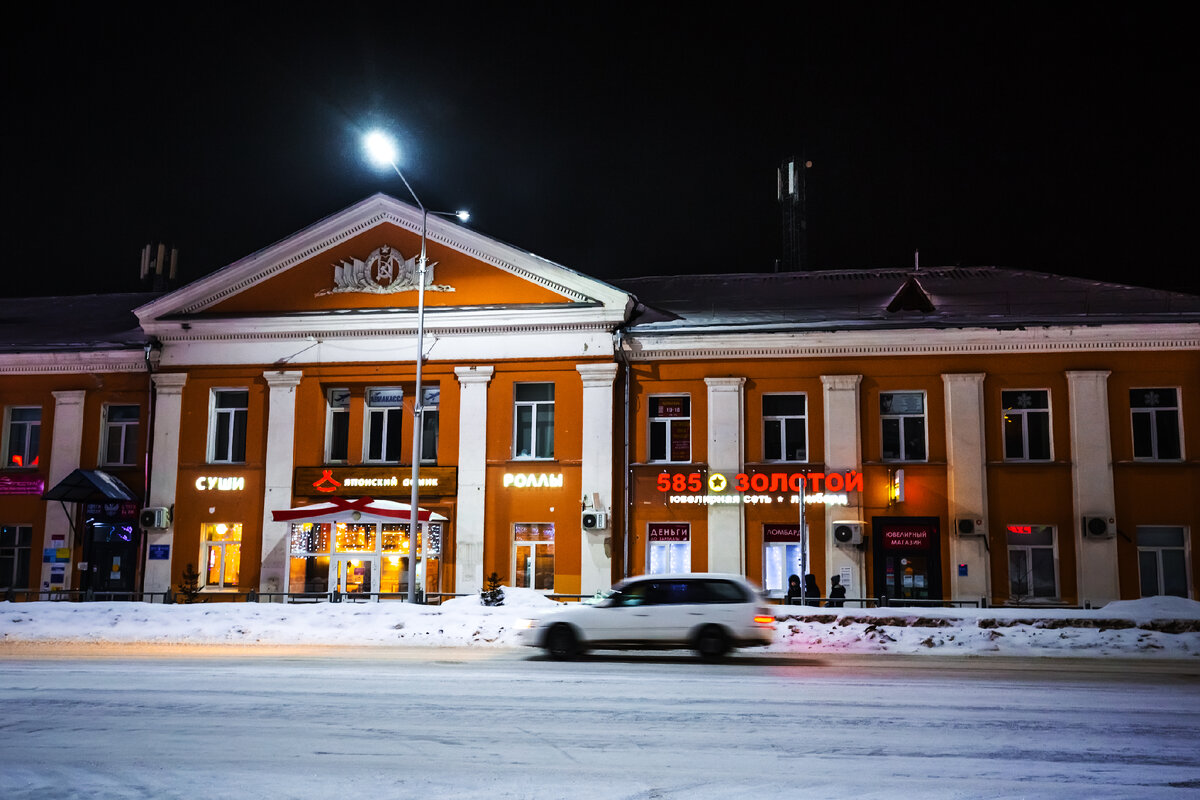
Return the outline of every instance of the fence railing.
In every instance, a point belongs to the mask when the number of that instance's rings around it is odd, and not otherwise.
[[[927,607],[943,608],[950,607],[963,607],[986,608],[987,604],[985,597],[975,600],[956,600],[935,598],[925,599],[891,598],[885,595],[875,597],[849,597],[837,599],[821,598],[808,598],[802,602],[799,598],[781,599],[780,603],[784,605],[829,608],[855,607],[860,608],[882,608]]]

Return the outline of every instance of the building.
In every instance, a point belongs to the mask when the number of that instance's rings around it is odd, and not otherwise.
[[[1200,298],[1000,268],[833,271],[643,278],[604,283],[437,217],[428,222],[419,467],[420,534],[414,547],[408,529],[418,317],[416,261],[424,222],[418,209],[377,194],[177,291],[100,305],[137,313],[121,339],[97,330],[66,343],[49,325],[17,325],[0,353],[7,465],[0,480],[26,493],[0,495],[0,564],[34,591],[76,587],[75,573],[115,575],[112,553],[83,550],[97,508],[42,499],[76,471],[123,480],[142,514],[134,535],[140,586],[153,596],[179,586],[193,570],[212,599],[334,591],[394,595],[408,591],[410,567],[426,596],[476,592],[493,572],[505,583],[567,596],[590,596],[624,575],[658,570],[743,573],[777,595],[803,564],[826,591],[835,575],[854,598],[1083,605],[1162,592],[1196,597],[1193,551],[1200,528],[1200,465],[1184,434],[1200,427]],[[10,301],[6,318],[63,320],[62,299]],[[136,446],[116,464],[109,452],[120,428]],[[31,470],[33,425],[53,443]]]

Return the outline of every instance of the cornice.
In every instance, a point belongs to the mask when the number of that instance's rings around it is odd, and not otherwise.
[[[143,350],[129,350],[109,351],[98,350],[92,351],[41,353],[17,353],[0,355],[0,375],[29,375],[95,373],[138,373],[147,372]]]
[[[631,335],[624,340],[629,357],[635,361],[762,358],[773,357],[830,358],[1096,351],[1177,351],[1200,350],[1200,323],[1167,323],[1146,325],[1078,326],[1049,327],[1032,330],[1009,330],[982,328],[944,330],[854,331],[801,333],[691,334],[653,334]]]

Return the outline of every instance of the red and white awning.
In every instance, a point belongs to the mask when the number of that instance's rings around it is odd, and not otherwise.
[[[375,500],[371,498],[346,498],[334,497],[324,502],[288,509],[272,511],[273,521],[280,522],[320,523],[351,522],[381,522],[394,523],[411,521],[410,504],[386,500]],[[418,522],[445,521],[447,517],[427,509],[418,508]]]

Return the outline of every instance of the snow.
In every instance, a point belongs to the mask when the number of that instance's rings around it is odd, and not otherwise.
[[[476,596],[456,598],[434,607],[393,601],[291,604],[228,602],[165,605],[122,602],[0,602],[0,643],[122,643],[401,646],[502,648],[518,646],[516,620],[553,614],[562,605],[530,590],[506,587],[504,606],[483,607]],[[1200,657],[1200,602],[1174,597],[1156,597],[1111,603],[1100,609],[933,609],[925,608],[837,609],[776,606],[776,641],[765,649],[768,653],[886,653],[899,654],[1189,658]]]

